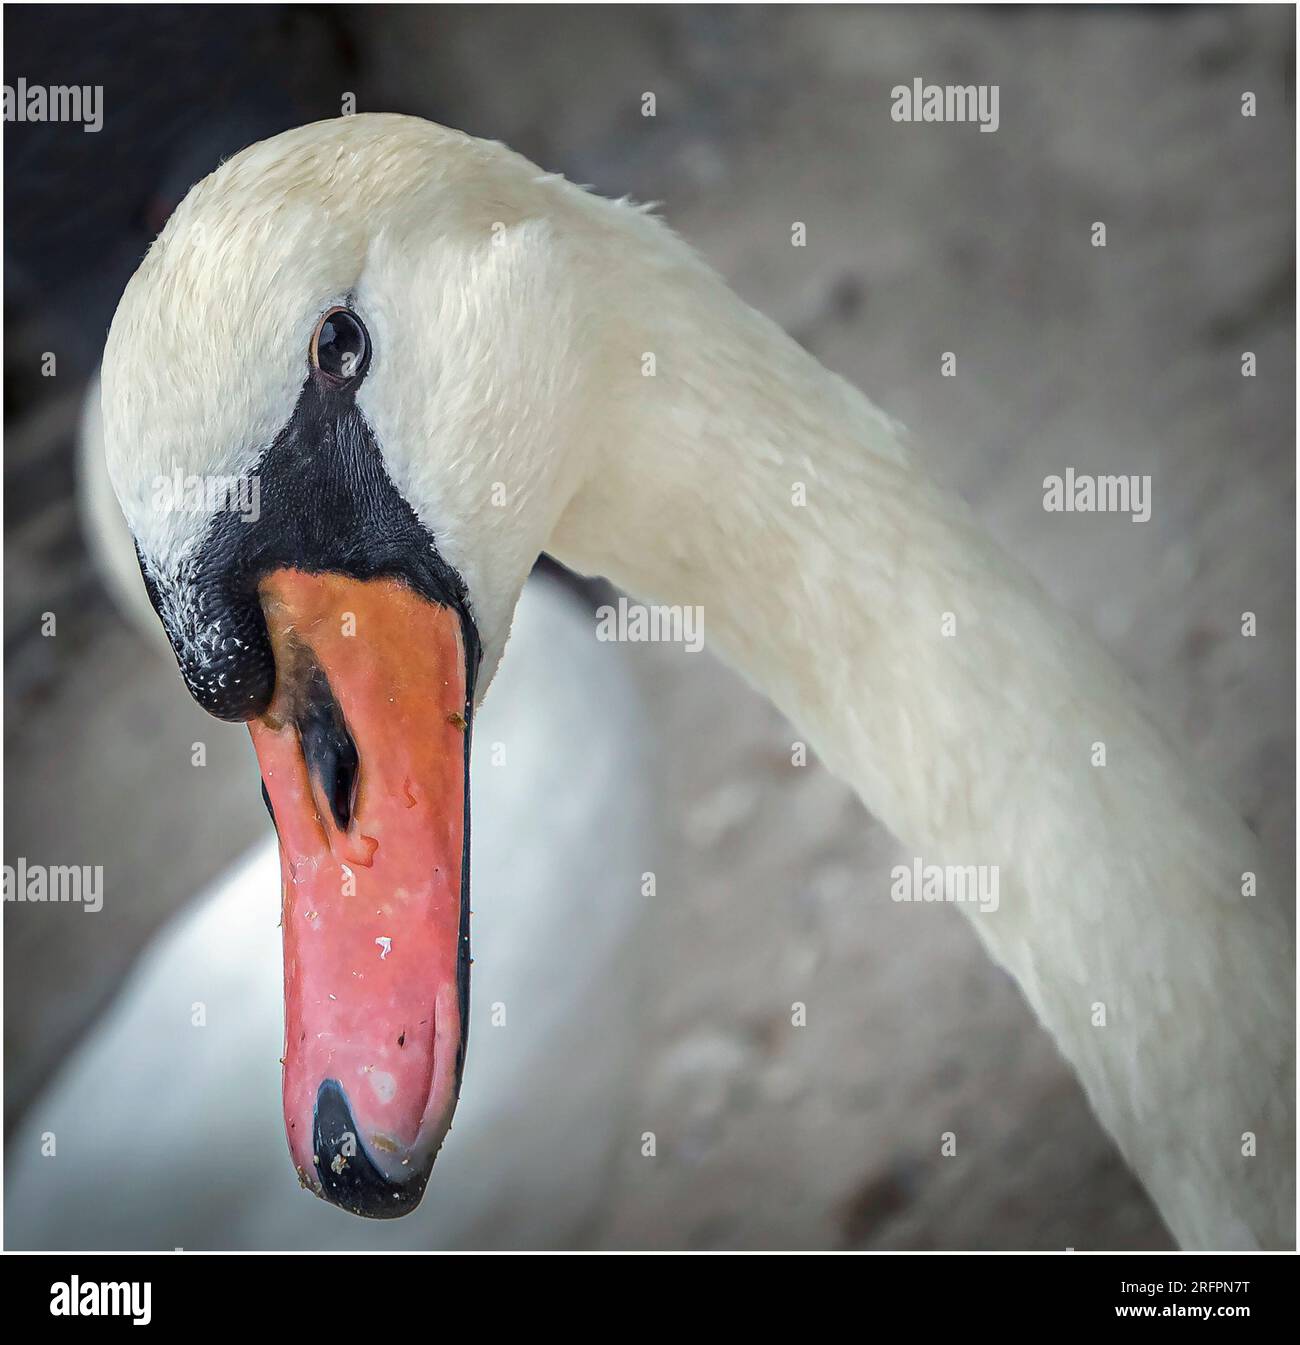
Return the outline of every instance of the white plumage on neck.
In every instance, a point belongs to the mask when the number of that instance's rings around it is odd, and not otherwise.
[[[655,367],[635,402],[635,434],[610,436],[598,468],[565,514],[549,548],[577,568],[604,573],[638,596],[703,606],[708,643],[770,696],[873,812],[928,863],[999,866],[1000,908],[987,914],[966,906],[991,954],[1010,971],[1082,1079],[1091,1102],[1184,1244],[1203,1247],[1284,1246],[1294,1239],[1293,940],[1254,837],[1230,808],[1198,779],[1174,743],[1147,715],[1124,672],[979,527],[962,501],[933,483],[897,426],[705,271],[671,266],[640,302]],[[1257,896],[1242,896],[1245,874],[1256,874]]]

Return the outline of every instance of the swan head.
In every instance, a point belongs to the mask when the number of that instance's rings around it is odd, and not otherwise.
[[[249,722],[282,851],[286,991],[285,1122],[303,1184],[358,1214],[400,1215],[417,1203],[459,1095],[468,999],[468,759],[474,704],[496,667],[523,582],[586,472],[593,408],[611,343],[591,340],[612,239],[600,212],[623,209],[547,176],[513,153],[408,117],[358,116],[296,129],[243,151],[190,190],[128,285],[112,325],[103,362],[102,399],[108,471],[136,543],[142,574],[192,696],[218,718]]]
[[[611,324],[606,259],[623,227],[648,218],[570,186],[508,150],[415,118],[372,113],[304,126],[243,150],[190,190],[126,288],[110,330],[102,370],[108,470],[179,655],[215,639],[181,583],[210,534],[214,509],[204,509],[203,491],[219,496],[225,483],[247,480],[246,493],[223,512],[252,513],[254,488],[275,490],[276,447],[311,419],[363,426],[383,471],[447,569],[458,576],[484,651],[480,696],[499,660],[522,583],[586,470],[597,398],[608,427]],[[327,313],[347,309],[364,329],[365,359],[349,380],[334,383],[314,370],[313,339]],[[266,688],[245,688],[246,700],[191,682],[191,690],[223,718],[249,718]]]

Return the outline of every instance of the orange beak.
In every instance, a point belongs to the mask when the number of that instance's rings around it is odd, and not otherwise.
[[[288,1143],[302,1182],[324,1198],[357,1214],[381,1218],[404,1214],[417,1205],[457,1104],[465,1048],[468,1004],[468,771],[472,687],[460,612],[427,600],[395,578],[366,580],[280,569],[265,577],[259,590],[276,662],[275,695],[265,715],[249,724],[281,848],[285,1007],[283,1102]]]

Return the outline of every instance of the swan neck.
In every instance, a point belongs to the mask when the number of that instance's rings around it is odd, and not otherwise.
[[[1293,1237],[1293,936],[1251,833],[1199,776],[1111,657],[1003,553],[954,494],[938,486],[896,424],[703,272],[648,305],[624,358],[654,354],[653,369],[619,401],[632,412],[616,426],[594,473],[561,522],[552,549],[582,571],[605,574],[639,600],[699,607],[707,647],[740,670],[788,716],[792,764],[805,741],[900,840],[904,850],[862,877],[864,899],[916,924],[918,941],[939,912],[918,893],[900,902],[900,871],[944,870],[944,899],[967,913],[988,950],[1008,970],[1079,1075],[1093,1106],[1186,1245],[1283,1246]],[[953,901],[950,874],[972,870],[997,902]]]

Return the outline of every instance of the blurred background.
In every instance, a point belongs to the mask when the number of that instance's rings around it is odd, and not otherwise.
[[[243,731],[206,719],[178,685],[174,664],[112,599],[88,543],[76,469],[84,406],[118,294],[175,202],[198,177],[243,145],[303,122],[358,108],[413,113],[504,141],[546,168],[659,210],[752,303],[904,423],[1005,544],[1088,627],[1099,634],[1258,833],[1291,891],[1294,884],[1295,13],[1285,6],[1119,8],[229,6],[4,7],[4,83],[103,85],[104,126],[5,124],[5,863],[103,864],[104,908],[5,904],[7,1245],[577,1245],[590,1247],[1120,1248],[1170,1245],[1137,1183],[1092,1117],[1076,1081],[973,929],[951,908],[922,924],[887,897],[895,846],[844,787],[817,768],[789,769],[794,733],[770,706],[708,655],[685,659],[678,648],[618,646],[617,668],[574,640],[574,679],[606,679],[583,698],[608,777],[577,820],[596,841],[582,869],[549,873],[542,846],[524,881],[576,901],[603,892],[623,866],[659,873],[658,892],[594,937],[575,906],[573,960],[581,994],[565,1007],[565,1035],[542,1022],[527,1045],[531,1075],[483,1086],[494,1109],[476,1130],[463,1113],[422,1208],[399,1232],[349,1219],[295,1191],[278,1124],[274,866],[265,869],[269,829]],[[1060,469],[1152,474],[1155,507],[1149,524],[1106,515],[1045,515],[1042,477]],[[998,83],[1002,125],[997,133],[889,120],[891,86]],[[495,798],[503,846],[528,858],[524,825],[536,789],[500,799],[476,786],[476,847]],[[232,1033],[222,1058],[192,1032],[178,1041],[193,998],[218,1004]],[[209,948],[229,974],[199,995],[167,972]],[[561,1189],[529,1186],[565,1135],[584,1137]],[[465,1095],[491,1079],[491,1032],[476,1030]],[[590,606],[591,588],[543,578],[541,603]],[[493,903],[500,858],[475,858],[476,912]],[[258,920],[260,959],[240,957],[243,924]],[[957,1160],[941,1160],[938,1135],[968,1136]],[[789,1029],[789,1003],[810,1000],[809,1026]],[[1239,638],[1240,613],[1258,613],[1259,637]],[[807,222],[808,247],[789,246],[791,220]],[[959,352],[959,377],[941,378],[943,351]],[[58,1157],[42,1158],[41,1135],[59,1133]],[[1092,221],[1106,221],[1108,245],[1090,245]],[[1241,93],[1257,95],[1257,116],[1241,116]],[[642,93],[656,94],[657,116],[641,116]]]

